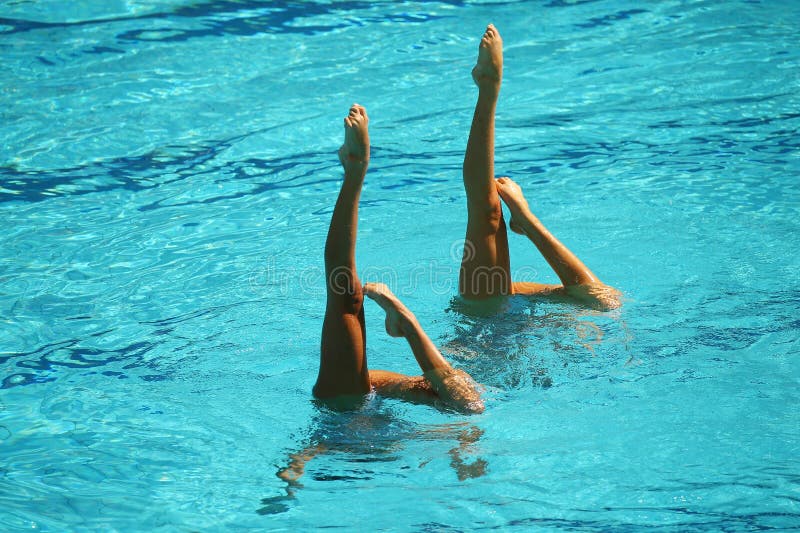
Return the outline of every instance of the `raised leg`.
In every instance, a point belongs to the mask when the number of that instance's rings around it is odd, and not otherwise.
[[[479,90],[463,164],[463,179],[467,197],[468,218],[463,257],[459,277],[459,290],[461,295],[470,298],[484,298],[511,293],[511,282],[507,235],[500,201],[494,182],[494,144],[495,112],[502,79],[502,39],[494,25],[489,25],[481,40],[477,63],[472,72],[473,78]]]
[[[348,395],[363,395],[369,391],[370,385],[366,356],[366,335],[364,319],[362,287],[356,273],[355,258],[359,198],[369,159],[368,117],[364,108],[354,103],[344,121],[345,129],[345,142],[339,150],[339,158],[344,169],[344,179],[332,216],[325,247],[325,265],[327,292],[327,305],[322,331],[320,369],[312,394],[320,398]]]

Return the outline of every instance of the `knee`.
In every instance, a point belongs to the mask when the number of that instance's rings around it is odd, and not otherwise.
[[[364,300],[363,294],[360,290],[349,293],[339,293],[329,290],[328,295],[328,307],[335,310],[339,313],[350,315],[358,315],[362,313]]]
[[[327,279],[328,295],[329,301],[334,302],[341,306],[344,312],[355,314],[360,313],[363,307],[364,297],[362,287],[360,282],[351,269],[347,268],[341,268],[339,269],[334,269],[327,274]]]
[[[342,301],[344,307],[347,312],[356,315],[360,314],[363,308],[364,298],[360,284],[356,285],[352,291],[344,295]]]
[[[488,234],[496,234],[504,224],[502,207],[499,201],[488,206],[484,205],[469,210],[469,223],[475,227]]]

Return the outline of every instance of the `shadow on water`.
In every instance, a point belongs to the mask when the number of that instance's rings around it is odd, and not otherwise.
[[[348,410],[333,409],[315,400],[316,412],[307,431],[309,436],[303,439],[299,448],[290,452],[278,468],[276,474],[285,484],[282,494],[262,499],[261,506],[256,512],[262,515],[278,514],[290,510],[299,490],[304,486],[301,480],[304,476],[317,482],[370,480],[376,473],[371,465],[401,461],[406,442],[415,441],[452,441],[453,445],[448,452],[450,466],[460,481],[481,477],[487,472],[488,464],[484,458],[475,456],[477,445],[484,431],[476,425],[463,421],[446,424],[417,424],[400,418],[377,397],[369,396],[359,408]],[[347,467],[330,471],[321,466],[309,469],[309,462],[320,456],[338,457],[346,461]],[[424,468],[431,459],[426,459],[419,464],[419,468]],[[399,471],[410,470],[412,466],[400,466]]]

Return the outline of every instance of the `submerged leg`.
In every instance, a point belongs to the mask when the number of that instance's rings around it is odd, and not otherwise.
[[[345,141],[339,151],[339,158],[344,169],[344,179],[332,216],[325,247],[325,267],[327,291],[327,306],[322,330],[321,355],[319,373],[313,392],[316,397],[323,398],[345,395],[364,395],[370,388],[365,349],[366,345],[362,287],[356,273],[355,258],[359,198],[369,159],[368,118],[364,107],[354,104],[345,120]]]
[[[459,277],[459,291],[462,296],[473,298],[483,298],[510,293],[510,270],[507,235],[499,197],[494,182],[494,143],[495,113],[502,77],[502,40],[494,25],[489,25],[481,40],[477,63],[472,72],[479,93],[472,122],[463,165],[463,178],[468,204],[468,218],[463,257]]]

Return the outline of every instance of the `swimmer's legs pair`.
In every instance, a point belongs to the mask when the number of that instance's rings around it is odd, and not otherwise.
[[[369,160],[368,118],[364,107],[355,104],[345,119],[345,141],[339,151],[339,158],[344,170],[344,179],[332,216],[325,247],[325,261],[327,301],[322,331],[320,367],[313,393],[318,398],[329,399],[338,398],[346,400],[336,404],[342,407],[351,405],[350,398],[363,396],[374,386],[377,391],[412,401],[434,402],[437,398],[451,407],[468,412],[481,412],[483,408],[479,391],[465,373],[453,369],[426,334],[415,317],[384,284],[372,284],[362,287],[355,267],[355,245],[357,233],[359,199]],[[366,356],[366,336],[363,303],[365,293],[377,301],[387,314],[386,327],[391,335],[405,337],[424,375],[416,377],[385,371],[368,372]]]
[[[490,24],[480,42],[477,64],[471,73],[479,91],[470,131],[463,166],[463,179],[467,197],[468,217],[463,257],[459,275],[459,291],[462,296],[473,298],[483,298],[511,293],[510,264],[506,228],[499,196],[494,181],[494,142],[495,112],[502,79],[502,41],[498,31]]]
[[[490,23],[481,40],[477,62],[472,74],[479,91],[463,164],[463,177],[468,206],[468,219],[463,258],[459,276],[459,291],[462,296],[477,299],[514,293],[537,295],[562,295],[605,308],[619,307],[619,293],[601,282],[571,251],[553,236],[529,210],[520,188],[508,178],[494,179],[494,142],[495,112],[501,84],[503,63],[501,38],[496,28]],[[562,285],[550,285],[532,282],[512,282],[511,276],[507,232],[500,200],[500,195],[512,212],[511,229],[529,237],[562,281]]]
[[[355,247],[357,232],[359,199],[369,160],[368,116],[362,106],[354,104],[344,120],[345,140],[339,151],[339,158],[344,170],[344,180],[335,206],[327,236],[324,255],[327,293],[327,305],[322,331],[320,367],[313,393],[317,398],[331,398],[337,396],[362,395],[371,390],[366,358],[366,335],[363,306],[363,290],[356,272],[355,259]]]

